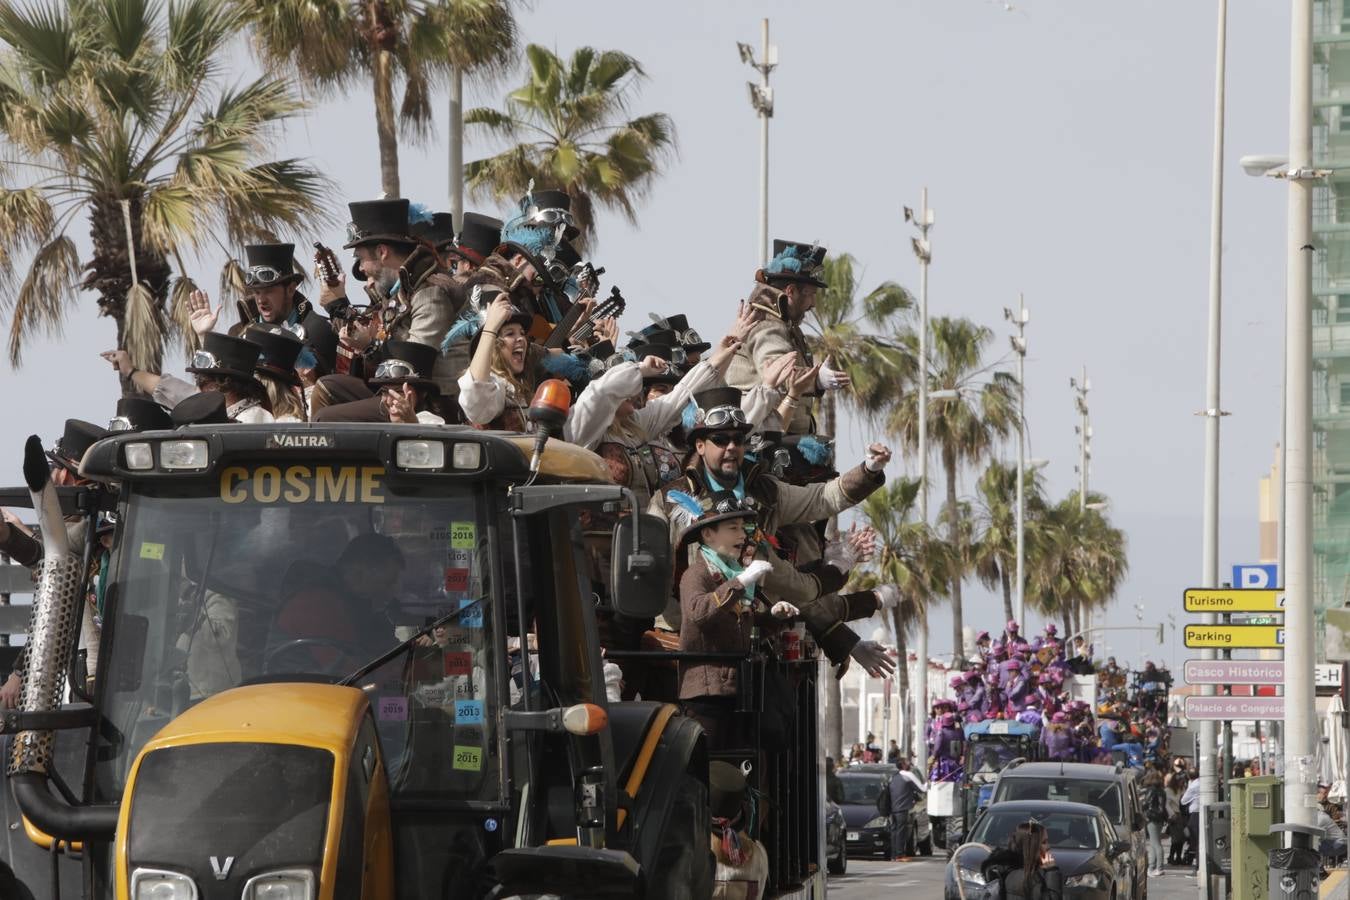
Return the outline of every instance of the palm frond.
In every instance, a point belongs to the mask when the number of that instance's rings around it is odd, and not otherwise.
[[[135,284],[128,292],[126,299],[126,316],[123,340],[123,348],[127,350],[135,367],[148,371],[160,371],[166,329],[161,306],[154,293],[144,282]]]
[[[51,205],[40,189],[32,187],[13,190],[0,190],[0,285],[6,285],[13,277],[15,256],[26,252],[49,239],[55,223]],[[0,292],[0,308],[8,308],[11,298]]]
[[[72,73],[80,56],[81,44],[79,34],[73,29],[64,4],[53,2],[24,4],[10,3],[0,4],[0,42],[7,44],[12,51],[7,61],[39,85],[45,87],[61,83]]]
[[[176,337],[180,339],[185,355],[189,355],[199,347],[199,341],[191,323],[190,315],[189,298],[192,292],[198,289],[196,282],[180,271],[171,284],[168,302],[168,314],[166,322],[166,329],[169,337]]]
[[[37,332],[51,336],[59,335],[62,331],[66,307],[74,301],[81,268],[78,251],[73,241],[61,233],[38,249],[33,257],[27,274],[15,297],[11,313],[8,353],[11,364],[16,368],[21,364],[23,340]]]

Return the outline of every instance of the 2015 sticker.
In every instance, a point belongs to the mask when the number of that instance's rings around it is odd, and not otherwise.
[[[453,769],[460,771],[480,772],[482,767],[482,749],[478,747],[463,746],[455,745],[453,752]]]
[[[144,559],[162,561],[164,557],[165,547],[163,543],[142,542],[139,553],[139,558]]]
[[[471,550],[475,548],[477,542],[476,537],[476,523],[458,521],[451,523],[450,543],[453,549]]]
[[[455,719],[456,725],[480,724],[483,722],[484,706],[482,702],[477,700],[455,700]]]

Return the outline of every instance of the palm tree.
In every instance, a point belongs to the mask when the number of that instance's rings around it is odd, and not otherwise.
[[[986,588],[1002,588],[1005,621],[1014,620],[1013,589],[1017,560],[1016,533],[1016,466],[992,460],[979,479],[977,488],[980,500],[978,515],[979,538],[973,550],[974,572]],[[1024,477],[1024,562],[1033,555],[1039,537],[1037,526],[1045,505],[1042,477],[1034,470],[1029,470]]]
[[[854,257],[846,253],[826,259],[823,278],[828,287],[818,293],[816,303],[806,322],[806,337],[813,356],[849,373],[853,383],[852,391],[843,393],[843,400],[866,419],[872,420],[888,401],[892,387],[902,381],[907,357],[893,344],[878,336],[893,331],[895,315],[913,306],[913,299],[905,289],[893,281],[885,281],[859,299]],[[827,684],[825,718],[827,735],[842,733],[842,701],[838,679]],[[819,406],[820,426],[824,434],[838,439],[837,399],[841,393],[832,391],[822,395]],[[832,517],[827,526],[827,535],[832,539],[838,535],[837,517]],[[859,325],[868,326],[867,333]]]
[[[963,546],[957,478],[961,467],[982,464],[1000,440],[1009,436],[1018,421],[1014,375],[993,370],[983,362],[983,355],[994,335],[990,329],[963,318],[938,317],[931,320],[927,379],[930,392],[949,391],[955,394],[947,399],[930,400],[927,416],[927,440],[936,448],[943,467],[946,484],[945,514],[948,521],[948,535],[958,559],[966,559],[969,551]],[[887,428],[912,452],[918,449],[917,393],[909,390],[893,405]],[[950,585],[953,613],[953,643],[958,662],[963,655],[962,581],[967,570],[963,567],[953,571]],[[917,358],[918,332],[911,330],[899,336],[909,356]]]
[[[876,530],[879,550],[874,565],[877,582],[895,584],[901,594],[901,603],[893,609],[891,627],[896,639],[900,663],[897,672],[899,697],[908,697],[907,637],[926,622],[928,606],[946,594],[954,571],[959,568],[951,545],[939,538],[928,525],[917,518],[919,480],[901,478],[878,489],[864,501],[861,507],[864,520]],[[920,678],[926,675],[926,660],[919,660]],[[906,729],[905,748],[909,749],[911,729]],[[914,710],[916,716],[926,716],[928,710]]]
[[[505,109],[478,108],[465,113],[464,122],[505,140],[524,139],[493,156],[466,164],[465,175],[472,195],[514,200],[525,193],[532,181],[539,187],[561,187],[570,197],[583,248],[594,241],[596,206],[620,212],[631,222],[636,222],[636,206],[675,149],[674,125],[666,114],[654,113],[623,120],[644,73],[638,60],[619,51],[599,51],[589,47],[578,48],[567,62],[544,46],[532,44],[525,48],[529,71],[526,83],[506,96]]]
[[[431,99],[434,88],[455,69],[500,71],[506,67],[515,44],[515,26],[507,0],[232,0],[250,29],[255,54],[269,70],[291,73],[322,95],[344,92],[356,82],[368,80],[373,91],[382,191],[389,197],[401,196],[398,149],[400,124],[404,136],[415,140],[428,136],[433,116]],[[396,104],[396,87],[402,88]]]
[[[39,331],[57,333],[80,288],[97,292],[100,313],[115,320],[118,340],[139,368],[158,371],[166,336],[188,334],[186,299],[195,286],[184,270],[183,255],[310,226],[322,219],[330,182],[302,160],[267,158],[268,141],[304,107],[285,82],[268,76],[235,87],[226,82],[228,44],[242,25],[238,12],[216,0],[175,0],[164,6],[154,0],[50,0],[44,3],[0,5],[0,129],[9,150],[0,185],[0,307],[10,312],[9,357],[18,366],[25,338]],[[83,260],[70,232],[81,223],[89,229],[93,255]],[[27,272],[15,287],[15,270],[26,258]]]
[[[1044,512],[1043,538],[1030,559],[1028,597],[1047,615],[1060,616],[1067,637],[1081,630],[1083,609],[1103,608],[1114,596],[1128,569],[1127,543],[1123,531],[1113,526],[1096,506],[1105,502],[1100,494],[1088,493],[1088,508],[1081,508],[1077,491]]]

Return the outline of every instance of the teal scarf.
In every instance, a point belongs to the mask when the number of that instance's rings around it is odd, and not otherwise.
[[[743,475],[738,475],[737,482],[731,489],[738,500],[743,501],[745,498],[745,487]],[[710,487],[715,491],[727,490],[714,477],[705,464],[705,477],[708,482]]]
[[[717,553],[707,546],[700,544],[699,548],[703,556],[713,568],[729,580],[737,578],[745,569],[729,563]],[[752,584],[744,587],[748,599],[753,600],[756,586]]]

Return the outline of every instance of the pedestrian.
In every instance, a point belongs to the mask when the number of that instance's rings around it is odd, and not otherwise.
[[[902,757],[897,763],[897,773],[890,779],[886,791],[889,798],[889,822],[892,858],[897,861],[909,861],[908,846],[911,835],[911,813],[918,798],[926,792],[927,786],[911,769],[910,762]]]
[[[900,748],[896,740],[892,739],[889,743],[887,754],[886,762],[893,765],[897,763],[900,758]]]
[[[1151,768],[1141,781],[1148,839],[1148,856],[1149,876],[1162,876],[1163,870],[1162,831],[1168,820],[1167,801],[1164,788],[1162,775],[1155,769]]]
[[[1195,865],[1198,858],[1198,853],[1203,851],[1198,847],[1199,829],[1199,811],[1200,807],[1199,792],[1199,779],[1192,776],[1180,798],[1180,804],[1187,821],[1187,837],[1188,849],[1185,859],[1186,864]]]

